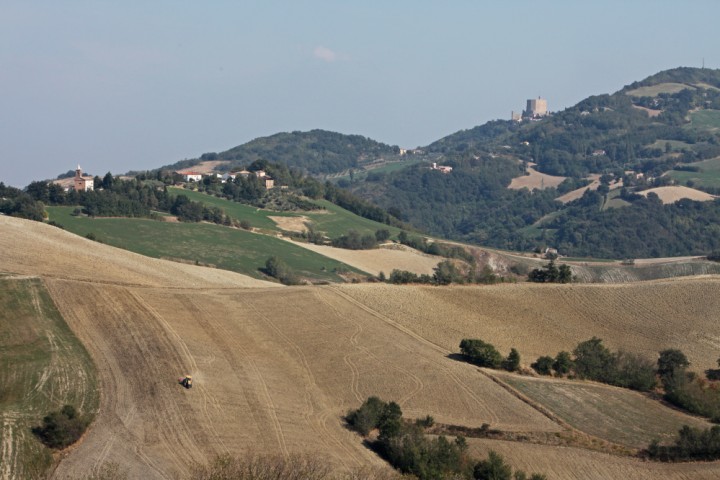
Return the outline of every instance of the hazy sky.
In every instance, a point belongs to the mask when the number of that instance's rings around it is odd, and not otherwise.
[[[658,71],[679,66],[720,67],[720,2],[716,1],[558,1],[370,1],[144,1],[0,0],[0,181],[17,187],[73,169],[78,162],[91,174],[153,168],[211,151],[222,151],[252,139],[282,131],[324,129],[361,135],[403,147],[422,146],[453,132],[499,118],[508,118],[511,110],[522,110],[528,97],[544,96],[551,110],[561,110],[592,94],[610,93]]]

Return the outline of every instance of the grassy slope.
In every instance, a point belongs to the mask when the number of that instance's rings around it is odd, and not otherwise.
[[[388,229],[393,234],[399,233],[399,229],[361,217],[325,200],[317,200],[313,202],[325,209],[314,212],[278,212],[260,209],[209,195],[177,188],[171,188],[170,191],[174,194],[185,194],[192,200],[221,208],[230,216],[239,220],[247,219],[253,227],[275,231],[279,231],[277,226],[268,216],[305,216],[311,220],[315,229],[324,232],[332,238],[338,237],[351,229],[355,229],[363,234],[368,233],[372,234],[379,229]]]
[[[258,269],[263,267],[268,257],[275,255],[281,258],[300,275],[313,280],[338,281],[342,280],[335,271],[342,270],[363,273],[358,270],[280,239],[216,225],[203,223],[171,223],[144,219],[75,217],[71,215],[73,207],[48,207],[50,219],[62,225],[69,231],[83,236],[91,232],[104,243],[155,258],[180,259],[209,265],[259,278],[264,278]]]
[[[645,447],[654,439],[668,442],[672,440],[683,425],[705,428],[710,427],[707,422],[673,410],[636,392],[625,389],[579,381],[536,379],[512,375],[499,374],[502,379],[535,401],[543,405],[574,427],[595,436],[630,447],[641,448]]]
[[[720,111],[708,109],[709,110],[701,110],[691,113],[691,121],[690,128],[713,131],[720,129]]]
[[[688,164],[697,167],[701,170],[697,172],[683,171],[679,171],[671,170],[667,175],[676,180],[682,184],[686,184],[690,180],[694,181],[695,186],[704,187],[720,187],[720,158],[715,158]]]
[[[94,415],[100,405],[94,367],[87,352],[67,326],[40,281],[36,279],[22,279],[0,278],[0,386],[0,478],[42,478],[44,472],[52,463],[51,452],[30,433],[30,427],[40,424],[43,416],[65,404],[72,404],[83,412]]]

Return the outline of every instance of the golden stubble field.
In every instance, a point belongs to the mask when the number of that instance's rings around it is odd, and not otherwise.
[[[63,317],[88,350],[98,370],[102,404],[96,420],[81,444],[73,448],[54,473],[53,478],[75,478],[106,462],[118,462],[131,478],[182,478],[191,462],[205,462],[216,454],[245,452],[308,453],[321,456],[340,469],[384,463],[342,424],[342,415],[372,394],[398,401],[407,417],[433,416],[437,422],[477,427],[485,423],[502,430],[553,435],[563,428],[474,368],[450,358],[461,338],[475,336],[491,341],[504,351],[515,345],[526,358],[571,347],[594,334],[605,338],[609,346],[652,352],[669,345],[684,349],[698,367],[712,364],[717,356],[717,277],[616,286],[549,286],[513,285],[437,288],[363,284],[337,286],[280,288],[225,272],[147,259],[79,238],[48,226],[0,217],[0,271],[41,277]],[[477,440],[504,452],[542,452],[508,455],[518,466],[533,471],[572,472],[576,456],[597,479],[620,463],[625,478],[643,478],[647,463],[580,450],[557,447]],[[187,391],[177,384],[177,376],[193,374],[195,387]],[[652,465],[653,471],[677,472],[677,466]],[[720,464],[703,464],[702,468],[720,474]],[[75,260],[88,261],[73,270]]]
[[[705,276],[617,285],[599,284],[583,284],[561,285],[523,283],[511,285],[479,286],[454,286],[447,288],[368,284],[337,287],[346,295],[363,304],[392,316],[393,320],[428,340],[449,350],[457,351],[460,340],[465,337],[481,338],[494,344],[506,355],[512,346],[517,348],[527,365],[542,355],[554,355],[561,350],[571,351],[581,341],[597,336],[612,350],[623,349],[644,354],[653,360],[661,349],[679,348],[688,356],[693,368],[700,373],[709,368],[716,368],[720,350],[720,276]]]

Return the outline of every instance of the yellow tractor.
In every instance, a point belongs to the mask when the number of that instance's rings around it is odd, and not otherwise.
[[[180,377],[178,380],[179,384],[188,389],[192,388],[192,377],[189,375],[185,375],[184,377]]]

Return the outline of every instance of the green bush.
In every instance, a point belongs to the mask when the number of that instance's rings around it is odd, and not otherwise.
[[[460,349],[463,356],[470,362],[476,365],[483,367],[493,368],[498,369],[502,364],[503,360],[502,356],[493,345],[478,339],[463,339],[460,344]]]
[[[502,368],[508,371],[513,372],[518,371],[520,366],[520,362],[521,360],[519,352],[515,348],[511,348],[511,350],[508,356],[502,363]]]
[[[76,442],[82,435],[89,424],[89,420],[86,416],[79,415],[75,408],[70,405],[64,405],[60,411],[51,412],[43,418],[43,424],[32,428],[32,433],[36,435],[40,440],[44,444],[51,448],[62,449]]]
[[[554,361],[553,357],[547,356],[541,356],[535,362],[531,364],[531,368],[532,368],[538,373],[542,375],[551,375]]]
[[[278,279],[282,283],[286,285],[295,285],[300,283],[300,280],[292,269],[283,260],[276,256],[272,256],[267,259],[264,270],[263,271],[268,275]]]
[[[552,366],[553,370],[560,375],[566,375],[572,370],[573,366],[573,361],[570,353],[565,351],[560,351],[557,355]]]

